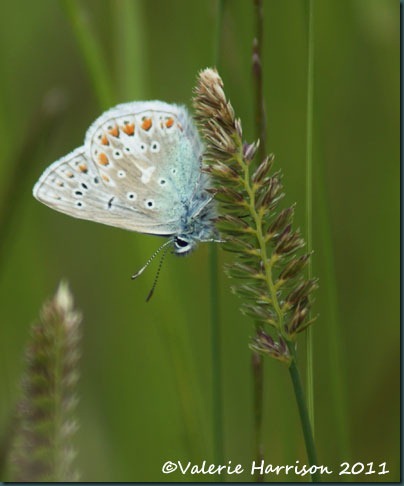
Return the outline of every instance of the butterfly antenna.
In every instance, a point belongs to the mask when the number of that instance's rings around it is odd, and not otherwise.
[[[144,266],[140,268],[140,270],[133,275],[131,276],[132,280],[133,280],[139,277],[149,265],[153,260],[160,252],[163,249],[173,242],[172,241],[171,239],[167,241],[156,250],[149,259]]]
[[[146,299],[146,302],[148,302],[151,298],[153,294],[156,287],[159,276],[162,266],[164,259],[167,253],[168,248],[166,247],[161,257],[157,271],[155,277],[152,287]]]

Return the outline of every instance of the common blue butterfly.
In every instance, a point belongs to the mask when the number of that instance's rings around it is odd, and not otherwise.
[[[209,176],[201,171],[203,146],[191,117],[184,107],[159,101],[146,101],[121,104],[105,112],[91,125],[86,134],[84,145],[50,165],[41,176],[33,190],[34,197],[51,208],[71,216],[142,233],[164,236],[170,238],[160,249],[172,243],[176,255],[184,255],[190,252],[200,241],[217,241],[218,236],[212,222],[215,212],[212,196],[205,190],[209,188]],[[135,275],[139,275],[149,262]]]

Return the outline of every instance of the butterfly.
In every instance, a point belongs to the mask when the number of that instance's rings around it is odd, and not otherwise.
[[[212,219],[216,216],[213,198],[209,193],[209,176],[201,171],[203,145],[191,117],[185,107],[158,101],[146,101],[121,104],[105,112],[91,125],[86,134],[84,145],[53,163],[46,169],[33,188],[33,195],[39,201],[56,210],[74,217],[117,227],[141,233],[169,237],[166,241],[134,277],[140,275],[157,253],[168,245],[172,245],[176,255],[185,255],[195,248],[198,242],[219,241]]]

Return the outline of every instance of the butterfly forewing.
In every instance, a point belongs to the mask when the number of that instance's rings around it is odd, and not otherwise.
[[[202,150],[199,139],[185,110],[179,107],[160,102],[136,102],[117,106],[97,119],[87,132],[85,145],[51,165],[41,177],[34,189],[34,196],[42,202],[55,209],[75,217],[85,219],[140,232],[165,235],[179,233],[184,206],[198,182],[199,170],[199,158]]]

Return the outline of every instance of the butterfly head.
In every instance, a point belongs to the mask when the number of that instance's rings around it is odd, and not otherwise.
[[[184,205],[185,211],[181,221],[181,227],[179,232],[173,236],[174,254],[181,256],[187,255],[195,249],[200,242],[204,242],[217,241],[218,235],[214,225],[213,221],[216,216],[216,208],[213,197],[204,190],[207,180],[201,177],[198,184],[197,189],[189,203]]]

